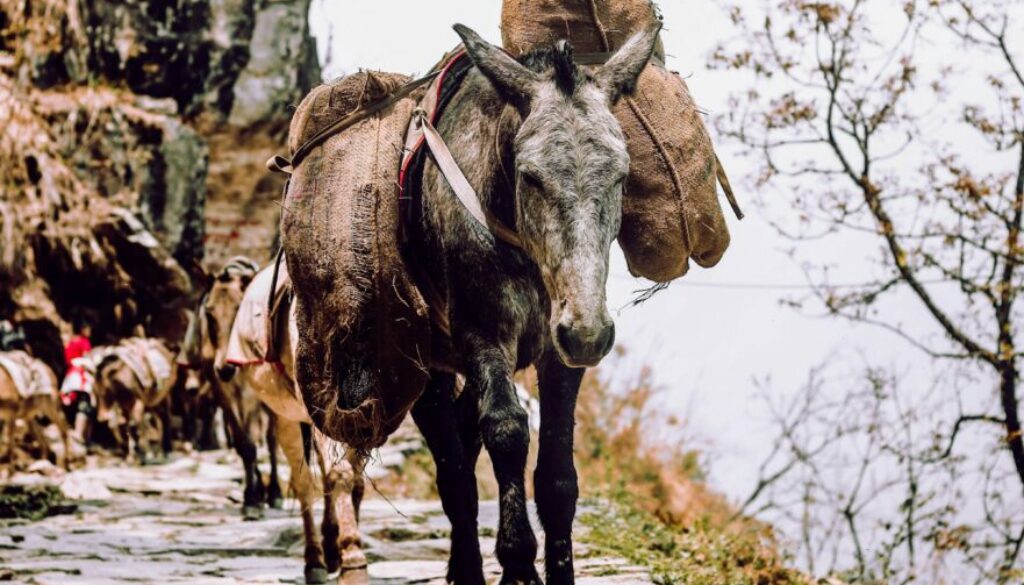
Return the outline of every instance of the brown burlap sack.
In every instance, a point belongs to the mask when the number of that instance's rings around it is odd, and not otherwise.
[[[731,240],[717,195],[718,164],[710,137],[684,81],[659,63],[652,63],[642,73],[635,94],[622,99],[614,111],[626,135],[632,168],[625,189],[622,226],[618,239],[632,274],[664,283],[687,273],[690,258],[703,267],[713,266],[721,259]],[[578,54],[616,51],[633,35],[659,16],[650,0],[504,0],[502,16],[502,34],[505,48],[515,55],[568,37]],[[660,44],[655,54],[657,62],[665,55]]]
[[[405,132],[419,95],[415,93],[391,107],[332,136],[309,153],[294,170],[287,193],[282,224],[282,241],[297,300],[296,318],[299,331],[296,378],[313,422],[328,436],[361,450],[380,446],[397,427],[425,387],[430,328],[427,307],[404,267],[398,244],[398,170]],[[298,107],[291,126],[290,143],[293,154],[306,139],[361,106],[379,101],[408,80],[405,76],[380,73],[359,73],[313,90]]]
[[[610,51],[622,46],[634,33],[644,28],[653,18],[657,18],[656,8],[650,0],[504,0],[501,18],[502,37],[505,49],[518,56],[538,47],[550,46],[559,40],[568,39],[577,52],[594,53]],[[664,50],[659,40],[654,54],[660,59],[664,60]]]

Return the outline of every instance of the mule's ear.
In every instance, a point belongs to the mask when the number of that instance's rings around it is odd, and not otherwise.
[[[507,53],[482,39],[474,30],[458,23],[453,27],[462,39],[467,52],[473,62],[501,93],[522,110],[528,106],[536,85],[540,79],[539,75],[520,64]]]
[[[660,20],[654,19],[647,29],[636,34],[623,45],[596,74],[596,79],[605,89],[610,100],[614,104],[624,95],[630,94],[635,90],[637,79],[649,61],[654,51],[662,25]]]
[[[192,259],[188,269],[189,272],[194,284],[203,292],[209,291],[212,287],[214,278],[202,265],[198,260]]]

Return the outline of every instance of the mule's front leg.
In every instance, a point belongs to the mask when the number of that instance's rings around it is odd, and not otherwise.
[[[548,585],[574,584],[572,540],[572,529],[578,495],[577,477],[573,459],[574,414],[579,387],[585,370],[565,367],[554,355],[549,355],[537,366],[540,392],[541,426],[537,467],[534,474],[535,499],[540,520],[545,532],[545,564]]]
[[[368,562],[362,547],[358,524],[358,514],[353,497],[363,479],[364,458],[351,451],[342,452],[343,446],[314,431],[319,448],[329,467],[324,479],[325,512],[322,526],[325,558],[329,572],[340,569],[338,581],[340,585],[363,585],[369,583]]]
[[[195,407],[196,417],[199,423],[195,428],[195,433],[191,436],[193,443],[197,450],[202,451],[215,450],[220,448],[220,442],[218,437],[216,424],[215,424],[218,405],[212,396],[205,395],[198,398]]]
[[[234,434],[235,449],[242,460],[245,477],[244,481],[243,504],[242,512],[244,520],[249,521],[259,520],[263,518],[264,514],[263,508],[264,498],[262,479],[257,466],[257,446],[250,438],[243,433]]]
[[[62,461],[57,462],[67,471],[70,471],[71,449],[70,431],[65,414],[62,409],[59,396],[54,396],[52,399],[44,403],[47,418],[56,426],[59,432],[63,448]]]
[[[172,427],[171,401],[168,397],[158,408],[157,413],[161,426],[161,449],[165,460],[170,456],[173,450],[174,431]]]
[[[145,411],[145,405],[140,401],[135,401],[131,408],[124,411],[128,413],[126,423],[126,434],[128,446],[128,453],[127,457],[134,453],[139,465],[147,465],[147,452],[142,440],[142,431],[144,423]]]
[[[16,428],[16,423],[17,419],[15,413],[14,412],[3,418],[4,428],[6,436],[6,462],[8,466],[8,470],[9,474],[13,474],[15,470]]]
[[[275,417],[276,436],[287,459],[291,473],[290,483],[300,503],[305,548],[304,552],[305,564],[304,570],[305,582],[309,585],[319,585],[327,582],[328,573],[325,562],[323,544],[315,523],[314,510],[314,502],[317,494],[313,471],[305,455],[301,424],[279,417]]]
[[[260,520],[263,516],[263,488],[257,465],[257,447],[253,438],[260,435],[250,433],[253,421],[245,416],[245,406],[235,384],[218,383],[214,388],[216,400],[221,408],[231,445],[242,460],[244,472],[244,485],[242,515],[245,520]]]
[[[34,416],[30,415],[27,420],[28,426],[34,441],[39,445],[41,457],[41,460],[49,461],[53,452],[44,429]],[[60,463],[55,456],[53,461],[58,464]]]
[[[234,449],[241,459],[244,472],[244,484],[242,516],[247,521],[263,519],[263,491],[262,480],[257,465],[257,446],[240,422],[237,413],[231,408],[224,408],[225,421],[229,429]]]
[[[436,482],[444,511],[452,525],[450,554],[447,581],[456,585],[481,585],[485,584],[477,525],[478,497],[474,465],[476,458],[464,447],[460,435],[456,430],[459,426],[454,394],[455,376],[450,374],[434,373],[412,411],[413,418],[424,437],[435,462],[437,475]]]
[[[529,444],[528,414],[519,403],[511,377],[512,369],[500,351],[489,351],[476,354],[467,382],[481,391],[480,429],[484,444],[490,454],[496,479],[499,485],[500,511],[496,550],[496,555],[503,569],[502,584],[521,583],[532,584],[541,582],[534,566],[537,550],[537,542],[529,522],[525,496],[524,478]]]
[[[278,445],[278,417],[270,410],[266,409],[269,425],[268,423],[265,437],[269,453],[270,469],[270,474],[266,499],[268,504],[271,508],[279,510],[283,508],[284,504],[284,499],[279,482],[277,449]]]

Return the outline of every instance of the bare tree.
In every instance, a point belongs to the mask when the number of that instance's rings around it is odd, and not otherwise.
[[[1024,538],[1024,450],[1018,390],[1021,349],[1018,343],[1022,278],[1021,230],[1024,211],[1024,17],[1019,0],[904,0],[849,0],[822,2],[786,0],[762,3],[764,11],[754,18],[750,3],[732,3],[729,13],[742,35],[718,48],[711,58],[713,66],[747,71],[757,80],[749,91],[734,97],[728,114],[719,119],[719,129],[763,163],[756,182],[776,194],[789,192],[796,219],[780,218],[778,228],[797,241],[837,235],[876,245],[877,280],[855,288],[832,286],[824,268],[808,271],[816,296],[833,316],[886,328],[940,363],[951,362],[980,373],[977,383],[955,387],[957,404],[981,405],[979,411],[959,412],[939,429],[944,445],[937,453],[907,452],[899,462],[915,461],[924,465],[952,460],[966,429],[988,425],[1000,430],[998,455],[990,457],[988,479],[998,482],[978,494],[969,494],[992,529],[971,546],[999,551],[998,567],[983,573],[1005,581],[1018,564]],[[910,294],[940,335],[908,328],[885,300],[898,294]],[[992,507],[998,500],[1005,517],[993,517]],[[912,428],[910,419],[897,417],[898,428]],[[909,470],[901,484],[917,483]]]
[[[941,408],[945,396],[940,391],[923,399],[902,387],[900,377],[885,369],[863,365],[855,375],[842,375],[857,382],[837,382],[835,364],[813,370],[798,395],[780,403],[767,398],[777,395],[767,383],[761,386],[779,432],[770,455],[763,463],[757,485],[742,508],[743,513],[769,518],[799,545],[802,564],[813,573],[834,575],[849,583],[965,583],[1018,582],[1024,574],[1012,564],[1014,526],[1019,525],[1019,508],[1007,510],[1001,501],[1006,469],[1000,469],[993,452],[1002,447],[990,443],[972,451],[985,457],[971,457],[953,452],[948,418]]]

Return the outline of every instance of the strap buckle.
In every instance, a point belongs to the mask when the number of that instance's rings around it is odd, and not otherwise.
[[[281,155],[274,155],[266,162],[266,166],[269,171],[291,175],[294,171],[292,161]]]

